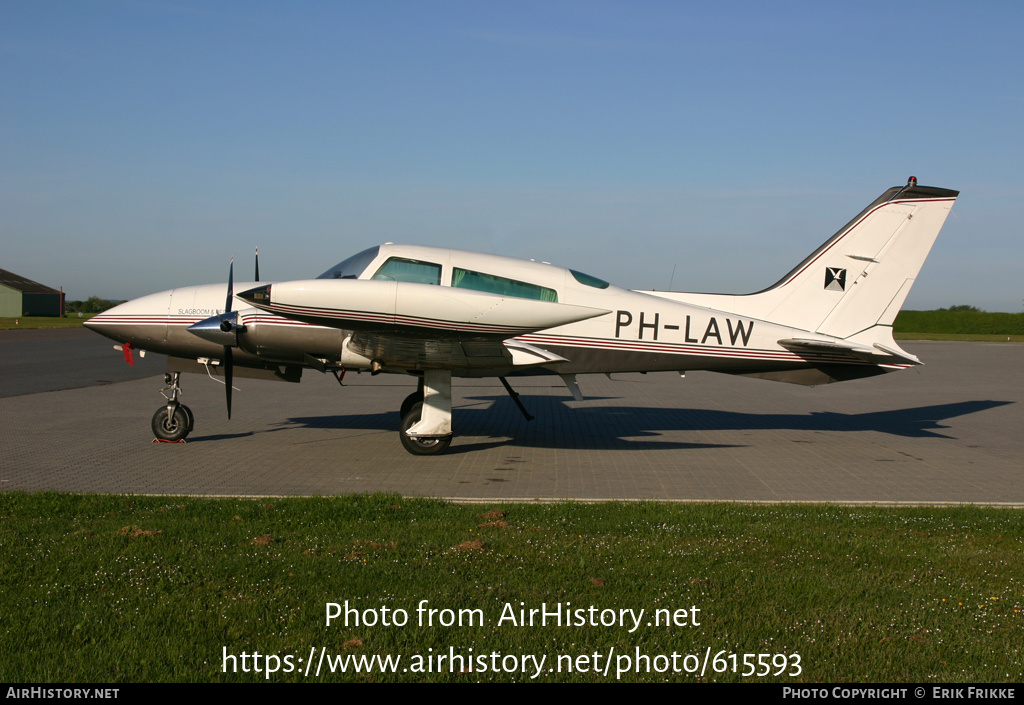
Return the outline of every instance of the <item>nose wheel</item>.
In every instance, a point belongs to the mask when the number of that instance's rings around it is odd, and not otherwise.
[[[161,407],[155,413],[152,420],[151,427],[155,437],[160,440],[167,441],[176,441],[183,440],[191,431],[194,425],[194,417],[192,411],[186,406],[177,404],[173,407]]]

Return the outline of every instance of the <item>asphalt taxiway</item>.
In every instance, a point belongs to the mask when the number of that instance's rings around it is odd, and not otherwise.
[[[399,404],[415,385],[410,377],[348,373],[343,388],[329,375],[305,372],[301,385],[236,379],[232,420],[226,420],[222,385],[199,375],[183,377],[184,401],[196,414],[196,427],[186,444],[153,444],[149,420],[160,405],[164,359],[152,354],[129,369],[108,341],[88,331],[0,333],[0,490],[95,492],[146,494],[264,496],[383,492],[466,499],[613,499],[1024,504],[1024,344],[904,342],[902,347],[926,361],[923,367],[874,378],[811,388],[709,373],[593,376],[579,378],[586,401],[574,402],[562,384],[544,377],[512,380],[535,420],[527,423],[497,380],[456,380],[453,391],[455,438],[447,455],[415,458],[402,449],[397,434]]]

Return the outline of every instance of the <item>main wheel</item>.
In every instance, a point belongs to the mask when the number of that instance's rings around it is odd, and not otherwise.
[[[409,395],[402,403],[400,407],[400,419],[404,420],[415,404],[423,402],[423,391],[416,391]]]
[[[403,447],[410,453],[416,455],[437,455],[445,452],[449,446],[452,439],[452,435],[433,438],[417,438],[408,436],[408,430],[420,420],[422,408],[422,402],[415,402],[402,419],[400,429],[400,437]]]
[[[177,441],[186,438],[191,429],[190,421],[191,413],[184,410],[186,408],[179,405],[174,410],[170,419],[168,419],[167,406],[160,407],[154,415],[151,424],[152,430],[156,438],[168,441]]]

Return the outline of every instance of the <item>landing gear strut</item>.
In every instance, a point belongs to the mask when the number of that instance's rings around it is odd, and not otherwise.
[[[452,441],[451,410],[451,370],[426,370],[417,391],[411,395],[403,402],[401,410],[402,415],[399,433],[403,447],[410,453],[416,455],[436,455],[445,452]]]
[[[194,416],[189,407],[179,403],[178,399],[181,394],[179,383],[180,372],[165,373],[164,380],[167,386],[160,393],[167,400],[167,404],[156,411],[152,419],[151,426],[154,435],[158,440],[169,441],[179,441],[187,437],[194,427]]]

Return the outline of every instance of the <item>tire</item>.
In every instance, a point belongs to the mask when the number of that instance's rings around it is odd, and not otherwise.
[[[179,405],[175,409],[169,421],[166,406],[159,408],[153,417],[151,425],[154,436],[158,439],[168,441],[177,441],[186,438],[191,430],[189,419],[191,412],[186,413],[185,408]]]
[[[414,455],[438,455],[444,453],[448,448],[452,439],[452,433],[446,436],[434,438],[413,438],[406,433],[420,418],[422,407],[422,402],[416,402],[402,418],[400,430],[400,437],[403,447],[410,453]]]
[[[187,420],[187,432],[190,433],[194,428],[194,415],[192,411],[189,407],[184,405],[180,405],[179,408],[183,410],[186,416]]]
[[[420,391],[416,391],[405,398],[400,407],[400,419],[404,420],[415,404],[423,402],[423,393]]]

